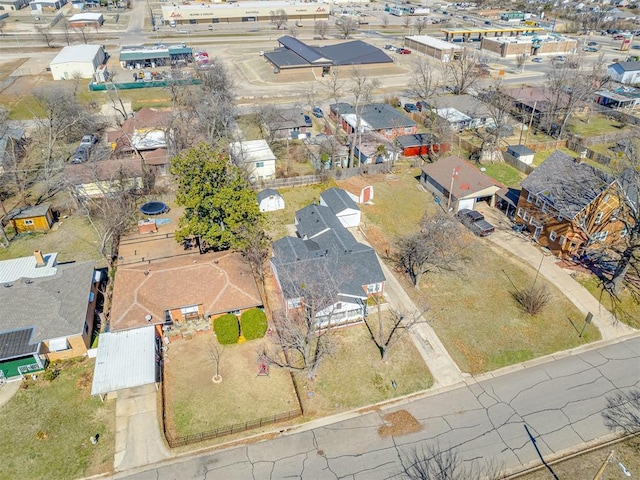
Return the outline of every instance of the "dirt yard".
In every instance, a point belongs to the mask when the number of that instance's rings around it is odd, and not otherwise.
[[[220,361],[220,373],[222,381],[215,384],[212,379],[216,372],[211,356],[211,350],[214,340],[211,333],[206,333],[189,340],[181,340],[170,343],[165,362],[165,381],[167,420],[167,429],[175,436],[206,432],[219,428],[252,421],[296,410],[300,408],[289,372],[271,367],[268,375],[259,375],[258,354],[264,340],[256,340],[237,345],[225,346]]]

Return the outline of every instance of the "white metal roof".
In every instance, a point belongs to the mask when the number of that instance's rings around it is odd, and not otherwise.
[[[441,50],[463,50],[463,46],[448,42],[441,39],[437,38],[427,35],[418,35],[416,36],[407,36],[406,39],[414,41],[421,44],[435,48]]]
[[[91,395],[101,395],[120,390],[150,384],[156,382],[155,341],[155,329],[153,325],[140,328],[100,334]]]
[[[8,260],[0,261],[0,284],[10,283],[22,278],[37,278],[48,277],[56,274],[57,270],[56,266],[57,253],[48,253],[43,255],[46,264],[40,267],[36,267],[36,260],[34,255]]]
[[[102,49],[102,45],[91,45],[89,44],[85,45],[79,45],[65,46],[50,63],[52,65],[73,62],[93,62],[98,53]]]
[[[87,12],[83,12],[85,13],[80,13],[72,15],[68,20],[69,23],[86,21],[91,22],[99,22],[103,20],[103,14],[99,13]]]
[[[254,140],[230,143],[230,151],[233,156],[244,163],[264,161],[274,161],[276,158],[268,144],[265,139]]]

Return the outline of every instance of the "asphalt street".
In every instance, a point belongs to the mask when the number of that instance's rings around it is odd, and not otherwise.
[[[417,447],[437,445],[442,449],[452,448],[464,462],[497,461],[505,470],[516,471],[539,459],[525,427],[529,429],[542,455],[548,460],[561,452],[577,451],[609,434],[601,418],[607,396],[617,391],[640,387],[640,338],[636,337],[619,343],[611,343],[596,349],[587,347],[580,350],[530,362],[516,371],[494,372],[481,379],[470,379],[460,387],[363,414],[354,413],[352,417],[339,421],[329,417],[282,433],[274,439],[180,459],[173,459],[143,471],[122,473],[112,478],[138,480],[283,479],[287,478],[372,480],[396,478],[401,468],[400,460]],[[396,436],[381,436],[379,430],[386,414],[403,409],[410,413],[420,424],[420,431]]]

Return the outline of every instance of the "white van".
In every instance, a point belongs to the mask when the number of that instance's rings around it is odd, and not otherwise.
[[[174,28],[178,25],[177,24],[176,20],[172,20],[169,22],[169,26],[173,28]]]

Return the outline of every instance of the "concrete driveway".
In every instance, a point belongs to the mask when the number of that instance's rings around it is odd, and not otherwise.
[[[165,444],[159,421],[160,415],[158,408],[158,393],[154,384],[119,391],[116,401],[116,428],[114,468],[117,472],[156,463],[172,456]]]

